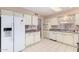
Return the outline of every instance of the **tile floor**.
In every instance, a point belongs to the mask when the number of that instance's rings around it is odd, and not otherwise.
[[[38,43],[28,47],[23,51],[26,52],[76,52],[77,50],[77,48],[72,47],[61,43],[55,42],[47,39],[43,39],[45,40],[42,40]]]

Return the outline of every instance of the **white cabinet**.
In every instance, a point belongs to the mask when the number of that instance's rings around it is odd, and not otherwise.
[[[47,31],[43,31],[44,35],[43,33],[44,38],[48,38],[49,36],[48,37],[49,32]]]
[[[74,46],[78,47],[77,46],[78,40],[78,34],[74,34]]]
[[[58,36],[56,37],[58,37],[57,40],[64,43],[74,46],[78,47],[77,46],[78,38],[78,34],[72,33],[62,33]],[[59,39],[58,40],[58,38],[59,38]]]
[[[32,44],[33,44],[34,40],[33,33],[27,33],[26,36],[26,46],[28,46]]]
[[[32,16],[30,15],[24,14],[24,18],[26,26],[27,25],[31,25],[32,23]]]
[[[71,33],[59,32],[61,33],[57,33],[57,41],[62,42],[67,44],[75,46],[74,45],[74,35],[75,34]]]
[[[63,33],[62,36],[63,39],[62,42],[67,44],[74,45],[73,42],[74,38],[74,34],[72,33]]]
[[[57,33],[53,31],[50,31],[49,34],[49,39],[56,40],[57,40]]]
[[[38,25],[38,16],[34,15],[32,17],[32,25]]]
[[[49,31],[48,38],[51,39],[52,39],[52,33],[53,35],[52,31]]]
[[[79,25],[79,14],[75,14],[75,24],[78,25]]]
[[[77,47],[78,39],[78,34],[76,33],[72,33],[60,32],[49,31],[48,36],[49,39],[57,40],[57,41],[65,43],[70,45],[75,46]]]
[[[58,18],[51,18],[49,19],[48,20],[50,25],[58,25],[59,23],[58,22]]]
[[[34,41],[33,37],[33,33],[27,33],[26,36],[26,46],[28,46],[32,44],[33,44],[33,39]]]
[[[35,43],[40,41],[40,32],[35,32],[34,35],[34,41]]]
[[[25,41],[26,45],[26,46],[30,45],[30,34],[28,32],[26,35],[26,43]]]
[[[40,32],[32,32],[30,33],[26,33],[26,46],[28,46],[35,43],[40,41]]]
[[[38,16],[34,15],[30,15],[24,14],[24,18],[26,26],[27,25],[38,25]]]
[[[34,32],[30,33],[30,38],[29,41],[30,39],[30,44],[33,44],[34,42],[34,33],[32,33]]]
[[[74,20],[74,15],[70,15],[66,16],[60,17],[58,19],[58,22],[62,24],[63,23],[74,23],[75,19]]]
[[[57,32],[57,41],[62,42],[63,42],[62,33],[61,32]]]

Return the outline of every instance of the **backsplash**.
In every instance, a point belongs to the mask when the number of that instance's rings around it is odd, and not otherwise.
[[[26,34],[28,32],[35,32],[40,31],[40,29],[39,25],[25,25],[25,30]]]
[[[63,24],[55,25],[51,25],[51,28],[48,30],[57,30],[64,31],[62,30],[67,31],[74,31],[79,30],[79,26],[77,26],[72,23],[66,23],[68,24]]]

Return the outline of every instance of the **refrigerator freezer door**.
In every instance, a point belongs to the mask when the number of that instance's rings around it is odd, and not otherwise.
[[[13,50],[13,12],[12,11],[2,10],[1,11],[1,51],[4,52],[12,52]],[[11,29],[11,30],[10,31],[10,29]]]
[[[22,51],[25,47],[25,29],[23,17],[23,14],[17,13],[15,13],[14,16],[14,49],[15,53],[17,51]]]

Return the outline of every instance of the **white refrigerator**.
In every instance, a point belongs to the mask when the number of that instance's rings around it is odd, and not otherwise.
[[[23,16],[23,14],[10,11],[6,10],[1,10],[1,52],[15,52],[22,51],[25,47],[25,26]]]

